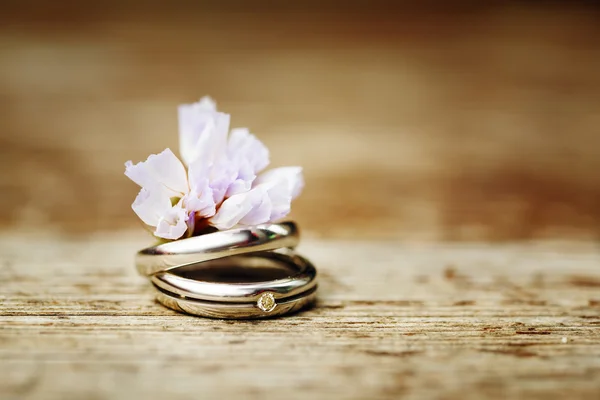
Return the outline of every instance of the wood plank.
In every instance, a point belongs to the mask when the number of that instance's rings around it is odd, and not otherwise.
[[[497,245],[371,242],[307,239],[301,249],[320,269],[321,288],[318,306],[290,317],[263,321],[225,321],[204,319],[178,314],[156,304],[146,281],[135,274],[131,260],[135,250],[148,244],[148,237],[139,232],[83,236],[77,239],[34,235],[0,237],[0,398],[64,399],[201,398],[293,398],[394,399],[402,395],[408,398],[496,398],[513,397],[544,398],[597,398],[600,393],[600,250],[593,244],[566,242],[546,242]]]

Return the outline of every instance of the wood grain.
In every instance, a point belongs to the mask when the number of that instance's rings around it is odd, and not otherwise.
[[[308,1],[296,6],[283,2],[117,1],[87,2],[4,1],[0,18],[0,399],[361,399],[600,398],[600,120],[600,85],[599,8],[592,2],[408,2]],[[176,105],[211,94],[238,126],[248,126],[270,148],[273,166],[302,164],[308,185],[293,207],[304,234],[302,250],[319,267],[321,284],[317,307],[287,318],[253,322],[208,320],[181,315],[157,305],[147,282],[133,273],[133,253],[149,243],[130,207],[138,188],[123,176],[123,161],[142,159],[167,147],[177,149]]]
[[[474,399],[515,397],[536,399],[597,398],[600,392],[600,251],[596,246],[570,242],[545,242],[522,244],[442,244],[306,240],[300,249],[319,266],[321,286],[318,306],[290,317],[263,321],[229,321],[202,319],[178,314],[155,304],[149,283],[135,274],[131,259],[136,249],[148,244],[148,237],[138,232],[83,236],[77,239],[34,235],[18,237],[3,235],[0,242],[0,399],[23,399],[246,398],[250,399],[291,398],[383,399],[414,398]]]

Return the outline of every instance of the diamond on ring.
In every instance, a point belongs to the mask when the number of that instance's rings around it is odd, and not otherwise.
[[[275,308],[277,304],[274,297],[272,293],[263,293],[257,302],[257,306],[263,311],[266,312],[270,312]]]

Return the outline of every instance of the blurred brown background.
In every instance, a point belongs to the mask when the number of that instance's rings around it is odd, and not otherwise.
[[[176,105],[210,94],[224,111],[231,113],[233,126],[247,126],[271,148],[273,165],[298,164],[305,166],[307,184],[304,194],[296,201],[293,215],[311,236],[494,241],[536,238],[594,239],[600,235],[600,9],[591,2],[427,2],[414,5],[380,2],[306,2],[293,7],[284,2],[84,2],[3,1],[0,14],[0,228],[73,234],[138,227],[139,222],[130,207],[138,188],[123,175],[125,160],[138,161],[167,147],[177,150]]]

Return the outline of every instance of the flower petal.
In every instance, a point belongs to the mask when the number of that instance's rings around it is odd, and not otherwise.
[[[208,165],[212,163],[217,156],[225,151],[230,118],[229,114],[222,113],[217,111],[215,102],[208,97],[204,97],[198,103],[180,105],[178,109],[179,122],[180,152],[182,158],[187,165],[191,165],[195,160],[201,160]]]
[[[209,220],[210,224],[221,230],[231,228],[237,225],[253,225],[276,221],[289,214],[294,193],[300,190],[302,180],[301,169],[296,167],[288,167],[279,169],[265,177],[261,176],[263,182],[258,183],[249,191],[236,194],[226,199],[221,205],[214,217]]]
[[[256,174],[265,168],[269,163],[269,152],[262,142],[249,132],[248,128],[237,128],[231,130],[227,146],[227,161],[235,170],[233,179],[229,184],[226,193],[226,197],[230,197],[236,194],[245,192],[251,189],[253,183],[256,178]]]
[[[260,140],[250,133],[247,128],[236,128],[231,130],[227,145],[227,153],[231,161],[243,160],[251,170],[255,174],[261,171],[269,165],[269,152],[265,145]]]
[[[205,165],[198,160],[191,164],[189,170],[189,179],[192,187],[201,186],[207,181],[210,188],[213,194],[213,202],[217,205],[221,203],[225,197],[228,189],[235,180],[237,175],[236,167],[230,163],[224,158],[209,166]]]
[[[273,208],[273,205],[268,193],[264,192],[262,195],[261,203],[252,208],[237,224],[250,226],[269,222],[270,221]]]
[[[255,181],[255,185],[266,183],[274,186],[278,181],[283,180],[287,183],[287,187],[293,200],[294,199],[299,196],[304,186],[304,182],[302,168],[303,167],[294,166],[275,168],[261,174]]]
[[[178,239],[184,235],[188,229],[187,221],[189,217],[187,210],[178,205],[170,208],[167,212],[158,222],[154,235],[166,239]]]
[[[132,206],[133,210],[144,223],[151,226],[156,226],[163,215],[165,215],[171,207],[171,202],[165,191],[156,191],[152,192],[144,188],[142,188],[138,194]]]
[[[286,216],[290,213],[291,209],[292,195],[287,181],[283,179],[275,180],[259,185],[267,188],[267,192],[271,202],[271,212],[269,216],[269,221],[271,222],[276,221]]]
[[[255,188],[247,192],[237,194],[228,198],[222,203],[217,212],[209,221],[210,224],[220,230],[229,229],[239,224],[242,219],[244,218],[255,209],[259,208],[263,201],[263,197],[266,195],[264,186],[259,188]]]
[[[142,187],[153,191],[161,189],[169,193],[169,197],[180,197],[189,191],[186,171],[180,160],[175,156],[171,150],[167,148],[162,153],[150,155],[146,161],[134,164],[130,161],[125,163],[126,170],[124,174],[137,184]]]
[[[207,178],[195,181],[189,193],[184,196],[181,201],[183,207],[189,211],[194,212],[200,217],[207,218],[213,216],[216,211],[216,204],[213,195],[213,191],[209,184],[208,180]]]

